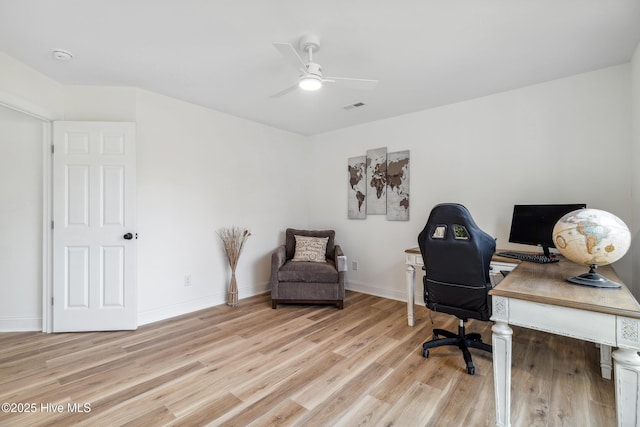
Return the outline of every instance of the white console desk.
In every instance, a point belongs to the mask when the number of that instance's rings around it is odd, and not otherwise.
[[[495,322],[492,337],[495,399],[496,403],[496,426],[510,427],[512,346],[513,325],[571,337],[599,344],[602,376],[610,380],[613,360],[617,422],[617,426],[640,426],[640,328],[640,306],[625,285],[618,289],[603,289],[578,286],[566,282],[566,277],[575,276],[586,272],[588,268],[561,258],[561,262],[549,264],[520,263],[509,275],[491,290],[493,309],[491,320]],[[605,266],[598,268],[598,272],[612,280],[622,283],[611,267]],[[415,282],[415,267],[422,264],[419,250],[420,263],[409,264],[406,281]],[[413,326],[413,314],[414,284],[412,282],[409,315],[409,324]],[[407,250],[407,264],[411,255],[417,255]],[[611,353],[612,347],[617,349]]]

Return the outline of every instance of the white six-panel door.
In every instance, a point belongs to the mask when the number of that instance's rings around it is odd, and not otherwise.
[[[119,122],[54,122],[53,189],[53,332],[133,329],[137,327],[136,284],[136,268],[135,153],[135,124]]]

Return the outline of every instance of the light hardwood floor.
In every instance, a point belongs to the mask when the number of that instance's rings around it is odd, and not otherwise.
[[[416,327],[407,327],[405,303],[348,291],[344,311],[328,306],[281,305],[272,311],[268,294],[244,299],[237,308],[220,306],[140,327],[137,331],[60,334],[22,333],[0,333],[0,402],[29,405],[33,413],[0,413],[0,425],[23,426],[56,425],[116,426],[199,425],[244,426],[493,426],[495,421],[491,356],[472,349],[477,375],[469,376],[458,348],[433,349],[428,360],[421,357],[421,343],[430,338],[433,326],[456,330],[456,318],[436,313],[430,314],[425,308],[416,307]],[[598,352],[593,344],[514,327],[512,417],[513,426],[615,426],[614,385],[599,376]],[[486,341],[491,342],[491,322],[468,322],[468,331],[480,332]],[[89,412],[71,412],[69,406],[85,409]]]

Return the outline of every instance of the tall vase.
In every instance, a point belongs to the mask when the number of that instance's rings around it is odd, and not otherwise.
[[[238,291],[236,278],[235,271],[232,270],[232,273],[228,289],[227,298],[227,302],[226,304],[232,307],[236,307],[238,303]]]

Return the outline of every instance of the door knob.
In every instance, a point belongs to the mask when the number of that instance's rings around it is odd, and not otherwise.
[[[127,233],[125,234],[124,234],[123,238],[126,240],[131,240],[133,237],[132,233]]]

